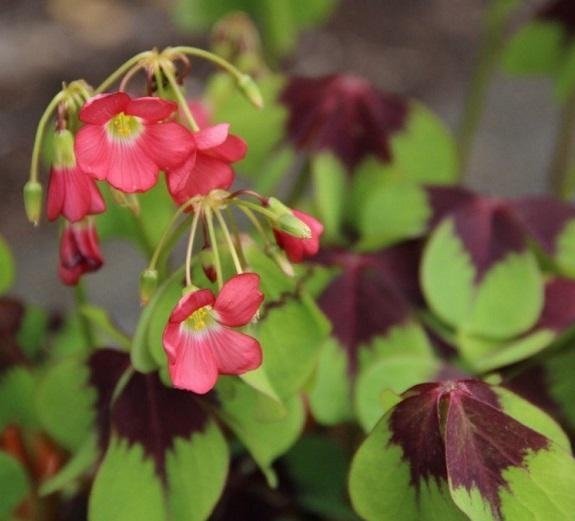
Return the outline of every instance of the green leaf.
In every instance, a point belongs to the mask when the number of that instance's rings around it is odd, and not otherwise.
[[[485,276],[478,288],[476,296],[469,316],[461,326],[466,333],[479,335],[495,339],[507,339],[526,331],[535,324],[543,307],[544,295],[544,287],[543,280],[533,253],[528,251],[524,253],[511,253],[493,266]]]
[[[301,439],[283,459],[295,488],[297,503],[302,507],[320,516],[321,519],[327,519],[335,521],[353,521],[357,518],[348,506],[345,495],[345,484],[348,464],[344,451],[329,438],[315,435],[308,435]]]
[[[532,333],[522,338],[505,341],[496,341],[467,335],[462,333],[458,335],[457,346],[463,356],[475,370],[480,373],[506,366],[528,358],[548,347],[556,336],[555,332],[545,329]]]
[[[298,300],[288,297],[283,304],[268,309],[267,314],[264,319],[260,321],[256,330],[256,335],[261,343],[264,355],[264,360],[261,368],[267,375],[279,397],[283,400],[287,400],[302,388],[310,377],[315,367],[322,344],[329,332],[329,324],[314,302],[308,297],[304,295]]]
[[[96,399],[96,391],[88,385],[90,371],[82,359],[70,358],[62,361],[48,368],[39,383],[36,395],[36,406],[42,427],[54,440],[67,449],[73,452],[79,449],[90,435],[95,418],[94,406]]]
[[[12,285],[15,275],[15,268],[14,259],[10,250],[4,238],[0,235],[0,294],[5,293]]]
[[[229,455],[226,440],[215,422],[211,421],[204,433],[195,433],[190,440],[176,438],[173,448],[169,451],[167,459],[167,489],[168,507],[170,515],[167,520],[178,519],[194,521],[200,521],[208,519],[223,490],[227,476]],[[135,516],[131,519],[141,519]]]
[[[380,176],[377,182],[372,185],[369,193],[365,193],[358,218],[358,229],[361,236],[359,248],[363,250],[374,250],[391,245],[402,240],[417,237],[425,231],[431,210],[428,204],[425,190],[413,181],[392,174],[385,176]]]
[[[562,412],[572,427],[575,426],[575,407],[572,406],[575,401],[575,379],[573,376],[575,369],[575,352],[572,348],[562,350],[545,361],[545,369],[546,379],[549,385],[549,391],[552,397],[560,404]]]
[[[96,438],[95,436],[89,436],[66,464],[54,475],[42,482],[39,491],[40,495],[45,496],[52,494],[65,488],[75,481],[79,480],[82,476],[88,472],[95,462],[99,454]]]
[[[453,221],[447,218],[434,230],[424,250],[421,268],[421,278],[422,288],[426,299],[432,310],[443,320],[452,325],[457,326],[463,324],[471,310],[474,294],[474,283],[475,271],[470,258],[461,240],[455,234]]]
[[[275,486],[276,482],[271,465],[275,459],[287,451],[300,435],[303,429],[305,417],[303,405],[299,397],[294,397],[287,401],[284,406],[235,378],[221,378],[217,388],[221,404],[219,412],[220,417],[246,447],[266,476],[271,486]]]
[[[502,66],[506,72],[516,75],[551,74],[555,73],[562,57],[564,42],[564,34],[561,24],[539,21],[533,21],[519,30],[511,39],[503,51],[501,58]]]
[[[444,123],[432,112],[421,103],[411,102],[405,129],[393,136],[392,147],[393,167],[402,177],[419,183],[440,184],[450,184],[456,181],[458,171],[456,145],[453,137]]]
[[[573,278],[575,275],[575,220],[570,220],[565,225],[557,237],[556,242],[556,248],[554,257],[561,273]]]
[[[28,479],[24,470],[18,461],[13,458],[6,453],[0,452],[0,489],[2,492],[0,495],[0,519],[13,519],[10,515],[13,510],[25,499],[29,489]]]
[[[132,521],[136,520],[147,521],[168,521],[161,483],[154,471],[154,464],[152,460],[144,458],[144,454],[141,446],[137,444],[129,445],[125,442],[112,438],[109,448],[96,476],[91,492],[89,502],[89,521]]]
[[[418,489],[412,485],[409,466],[405,461],[400,446],[391,443],[391,434],[389,428],[389,412],[378,423],[356,453],[352,462],[349,481],[349,491],[355,509],[366,521],[379,521],[385,519],[401,521],[463,521],[468,518],[457,509],[451,500],[445,482],[434,479],[426,480]]]
[[[35,427],[37,423],[36,410],[34,406],[34,396],[36,384],[34,376],[30,370],[23,367],[15,366],[3,372],[0,376],[0,432],[8,425],[12,423],[26,427]]]
[[[126,349],[130,349],[130,340],[124,333],[120,331],[117,325],[115,325],[107,310],[98,306],[88,305],[82,305],[79,312],[111,340],[115,342],[120,347]]]
[[[322,347],[314,380],[309,393],[309,404],[313,415],[320,425],[333,425],[353,419],[353,407],[351,399],[352,392],[346,352],[342,346],[334,339],[328,339]]]
[[[33,359],[39,352],[42,347],[45,347],[46,335],[49,317],[45,310],[37,306],[31,305],[27,305],[21,327],[17,335],[17,340],[19,345],[27,356]]]
[[[58,360],[67,358],[71,356],[76,356],[80,357],[89,353],[91,346],[87,345],[86,341],[77,312],[67,314],[63,327],[53,338],[51,343],[49,355],[52,360]]]
[[[323,153],[314,157],[312,164],[312,172],[314,187],[313,191],[319,219],[321,220],[324,226],[324,239],[329,242],[337,241],[341,236],[348,181],[347,174],[343,165],[331,154]]]
[[[570,47],[566,51],[556,77],[555,93],[557,98],[562,102],[566,102],[570,98],[575,90],[575,44],[571,43]]]

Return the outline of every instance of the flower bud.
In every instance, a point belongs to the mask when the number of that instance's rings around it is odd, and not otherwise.
[[[250,76],[246,74],[242,74],[240,78],[238,79],[237,84],[243,94],[255,107],[259,109],[263,108],[264,104],[263,98],[258,86],[255,82]]]
[[[308,225],[293,214],[292,210],[277,199],[271,196],[268,200],[268,207],[276,216],[276,217],[272,224],[275,229],[281,232],[284,232],[294,237],[301,239],[307,239],[311,238],[311,231]]]
[[[57,168],[70,168],[75,166],[76,162],[74,148],[74,136],[69,130],[64,129],[56,132],[55,131],[52,143],[53,149],[53,166]]]
[[[28,220],[35,225],[38,225],[42,209],[43,188],[39,182],[30,180],[25,184],[23,192],[25,210]]]
[[[140,294],[140,303],[145,306],[149,301],[155,292],[157,288],[158,278],[158,273],[156,269],[147,268],[141,273],[140,278],[140,286],[139,290]]]

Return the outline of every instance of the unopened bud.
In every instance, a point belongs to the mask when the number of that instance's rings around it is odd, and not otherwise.
[[[274,197],[270,197],[268,200],[268,208],[277,216],[273,222],[273,227],[277,230],[288,234],[297,238],[304,239],[312,238],[311,230],[308,225],[295,216],[290,208]]]
[[[148,268],[142,272],[140,278],[140,301],[142,305],[146,305],[149,301],[155,292],[157,288],[158,278],[158,274],[157,270]]]
[[[53,163],[55,167],[64,168],[76,166],[76,162],[74,148],[74,135],[66,129],[55,132],[52,142],[53,150]]]
[[[37,181],[30,180],[25,185],[23,190],[24,204],[27,217],[30,222],[35,225],[38,225],[42,209],[43,189],[41,184]]]
[[[242,74],[238,80],[237,84],[240,89],[244,95],[255,107],[259,109],[263,108],[264,104],[263,98],[260,89],[252,78],[252,77],[246,74]]]

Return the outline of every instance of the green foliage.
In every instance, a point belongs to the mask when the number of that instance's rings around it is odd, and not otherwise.
[[[34,406],[34,396],[36,385],[35,377],[31,371],[27,368],[19,366],[14,366],[0,374],[0,432],[8,425],[13,423],[25,427],[36,427],[37,421],[36,410]]]
[[[0,495],[0,519],[10,519],[12,511],[22,502],[28,492],[29,486],[28,479],[25,472],[20,463],[6,453],[0,452],[0,489],[2,492]]]
[[[49,317],[45,310],[38,306],[28,305],[25,310],[22,323],[17,335],[18,344],[26,355],[33,359],[38,355],[41,349],[45,346],[47,331]]]
[[[79,449],[89,437],[95,420],[95,414],[94,407],[96,399],[96,391],[88,385],[89,373],[88,368],[82,359],[74,358],[69,358],[61,361],[48,368],[39,383],[36,395],[36,405],[41,425],[50,436],[65,448],[73,452]]]
[[[0,294],[5,293],[11,286],[13,282],[15,274],[15,268],[13,256],[4,238],[0,235]]]

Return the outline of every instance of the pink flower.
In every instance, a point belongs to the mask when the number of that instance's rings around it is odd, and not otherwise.
[[[311,237],[302,239],[293,236],[287,233],[274,229],[274,233],[277,243],[286,253],[290,261],[296,263],[301,262],[306,257],[314,256],[319,251],[319,240],[324,228],[321,222],[310,215],[298,210],[292,210],[293,215],[309,226],[311,233]]]
[[[297,148],[314,152],[327,149],[337,155],[351,172],[366,156],[373,154],[385,163],[391,161],[391,137],[404,127],[408,111],[408,104],[404,99],[377,89],[365,79],[349,75],[335,74],[316,78],[294,77],[290,79],[283,91],[280,99],[288,109],[287,135]]]
[[[62,234],[60,241],[60,258],[59,275],[63,283],[67,285],[76,285],[83,274],[88,272],[97,271],[103,264],[97,232],[95,227],[91,221],[82,221],[75,223],[67,223]]]
[[[233,135],[229,134],[229,124],[219,124],[201,130],[192,134],[196,146],[185,162],[179,166],[168,170],[167,175],[168,188],[174,200],[179,204],[183,204],[192,197],[198,195],[205,195],[214,189],[227,189],[234,182],[234,173],[230,165],[235,162],[241,160],[245,156],[247,147],[244,141]]]
[[[74,135],[68,130],[60,130],[55,133],[53,141],[53,162],[50,175],[47,198],[47,215],[49,220],[54,220],[61,215],[71,222],[79,221],[88,215],[98,214],[105,210],[105,203],[93,179],[82,171],[77,165],[74,150]]]
[[[75,146],[78,163],[81,169],[100,180],[106,179],[110,184],[119,190],[129,193],[146,191],[156,183],[159,171],[178,166],[187,158],[194,144],[187,129],[175,122],[166,120],[178,109],[175,103],[153,97],[144,97],[133,99],[123,92],[98,95],[88,101],[81,110],[79,116],[85,124],[77,134]]]
[[[257,311],[263,299],[263,295],[259,288],[259,276],[254,273],[245,273],[229,279],[224,285],[217,297],[208,289],[194,291],[182,297],[171,314],[163,335],[163,344],[168,357],[170,375],[174,386],[201,394],[208,392],[215,386],[219,374],[237,375],[257,368],[261,363],[262,357],[260,345],[257,340],[234,329],[248,324]]]

